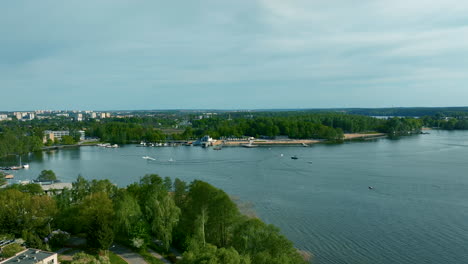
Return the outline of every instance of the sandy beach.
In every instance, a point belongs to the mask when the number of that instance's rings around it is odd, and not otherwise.
[[[302,146],[316,144],[324,141],[325,140],[309,139],[282,139],[278,140],[270,139],[272,140],[262,139],[256,139],[250,142],[247,140],[232,140],[234,141],[226,140],[218,140],[212,143],[215,147],[217,145],[232,146],[236,146],[245,145],[250,143],[254,145],[298,145]],[[350,133],[348,134],[344,134],[344,140],[348,140],[369,138],[373,138],[385,136],[385,134],[381,133]]]
[[[346,133],[348,134],[344,134],[344,140],[360,139],[367,138],[371,138],[382,137],[386,135],[387,134],[381,133]]]

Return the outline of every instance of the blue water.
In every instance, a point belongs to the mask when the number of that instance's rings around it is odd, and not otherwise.
[[[265,221],[279,226],[284,234],[295,243],[296,247],[314,253],[314,263],[325,264],[350,263],[434,263],[468,263],[468,132],[429,131],[432,134],[407,137],[397,140],[382,139],[374,141],[356,142],[337,145],[315,145],[311,147],[265,147],[248,149],[235,147],[226,147],[219,151],[194,147],[141,148],[134,146],[127,146],[117,149],[105,149],[97,147],[87,147],[45,153],[22,158],[30,160],[31,169],[15,172],[15,180],[34,179],[42,169],[53,169],[62,181],[72,181],[80,174],[89,179],[109,179],[121,186],[134,182],[146,173],[156,173],[162,176],[178,177],[187,181],[198,179],[206,181],[247,202],[252,202],[254,211]],[[148,161],[141,158],[146,155],[154,157],[157,161]],[[0,165],[12,165],[5,160]],[[289,159],[296,154],[299,160]]]

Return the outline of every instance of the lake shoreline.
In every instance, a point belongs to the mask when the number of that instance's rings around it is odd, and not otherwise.
[[[217,140],[213,142],[213,146],[220,146],[218,145],[227,146],[242,146],[251,144],[261,146],[278,146],[285,145],[289,146],[293,145],[304,146],[321,143],[326,143],[327,141],[319,139],[279,139],[281,140],[275,139],[256,139],[251,141],[247,140],[232,141],[222,140]],[[348,134],[344,134],[344,141],[347,141],[363,139],[372,139],[383,138],[387,136],[386,134],[382,133],[374,133],[370,134],[366,133],[350,133]]]

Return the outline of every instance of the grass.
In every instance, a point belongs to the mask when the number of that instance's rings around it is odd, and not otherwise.
[[[121,258],[121,257],[110,251],[109,252],[109,259],[111,264],[127,264],[127,262]]]

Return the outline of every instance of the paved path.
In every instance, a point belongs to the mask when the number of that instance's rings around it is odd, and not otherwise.
[[[127,248],[119,245],[116,245],[110,248],[110,250],[114,253],[118,255],[124,259],[127,263],[132,264],[147,264],[143,258],[143,257]]]
[[[156,252],[151,249],[148,248],[148,252],[155,257],[161,261],[166,264],[170,264],[172,263],[163,257],[163,256]]]

